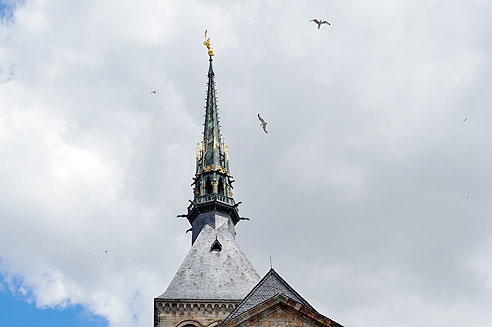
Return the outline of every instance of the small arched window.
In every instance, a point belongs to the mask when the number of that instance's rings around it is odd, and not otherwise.
[[[207,177],[206,184],[205,183],[205,188],[206,194],[211,194],[213,191],[212,181],[211,181],[210,177]]]
[[[198,322],[194,320],[185,320],[178,324],[176,327],[202,327],[202,325]]]
[[[218,193],[222,195],[224,195],[225,191],[224,183],[223,182],[222,178],[220,178],[218,184]]]

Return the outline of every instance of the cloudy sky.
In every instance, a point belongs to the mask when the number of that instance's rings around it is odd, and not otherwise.
[[[267,272],[271,254],[274,268],[320,312],[344,325],[354,327],[466,326],[485,327],[492,326],[492,127],[492,2],[484,0],[371,0],[287,1],[43,0],[0,0],[0,303],[0,320],[14,327],[49,321],[52,326],[151,326],[153,317],[153,298],[164,292],[191,244],[187,221],[174,218],[185,211],[192,192],[196,143],[201,140],[208,60],[202,40],[207,27],[216,55],[214,59],[222,132],[229,146],[236,201],[242,201],[241,214],[252,219],[237,226],[239,244],[262,276]],[[269,122],[269,135],[260,131],[257,112]],[[318,31],[311,18],[324,18],[332,23]]]

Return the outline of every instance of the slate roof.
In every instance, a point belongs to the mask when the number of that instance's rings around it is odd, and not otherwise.
[[[224,299],[241,301],[259,281],[260,277],[248,259],[239,247],[225,223],[214,228],[207,224],[201,231],[178,271],[165,292],[157,298],[166,299],[219,300]],[[216,239],[223,246],[219,252],[210,249]]]
[[[263,278],[231,313],[224,321],[224,323],[234,318],[269,299],[280,293],[295,301],[300,303],[316,313],[316,310],[303,298],[272,268]]]

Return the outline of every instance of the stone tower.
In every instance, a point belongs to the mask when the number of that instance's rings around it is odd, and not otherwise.
[[[259,275],[235,241],[235,225],[242,219],[239,215],[238,208],[240,202],[236,203],[232,196],[232,185],[234,181],[230,175],[228,149],[221,136],[217,108],[215,86],[215,76],[212,64],[212,55],[210,55],[204,129],[202,142],[198,147],[196,155],[196,172],[194,178],[193,189],[194,197],[189,206],[187,214],[179,216],[187,218],[191,225],[192,237],[192,246],[166,291],[154,300],[154,327],[214,327],[226,318],[260,280]]]

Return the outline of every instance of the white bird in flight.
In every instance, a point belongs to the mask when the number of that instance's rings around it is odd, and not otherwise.
[[[156,94],[157,90],[154,90],[149,93],[153,94]]]
[[[319,30],[322,24],[326,24],[331,25],[328,21],[326,21],[315,19],[313,19],[308,22],[315,22],[317,24],[318,28]]]
[[[260,115],[261,114],[258,114],[258,118],[260,121],[261,122],[260,125],[263,129],[266,132],[264,133],[268,133],[267,129],[266,128],[268,123],[263,119],[262,118]]]

